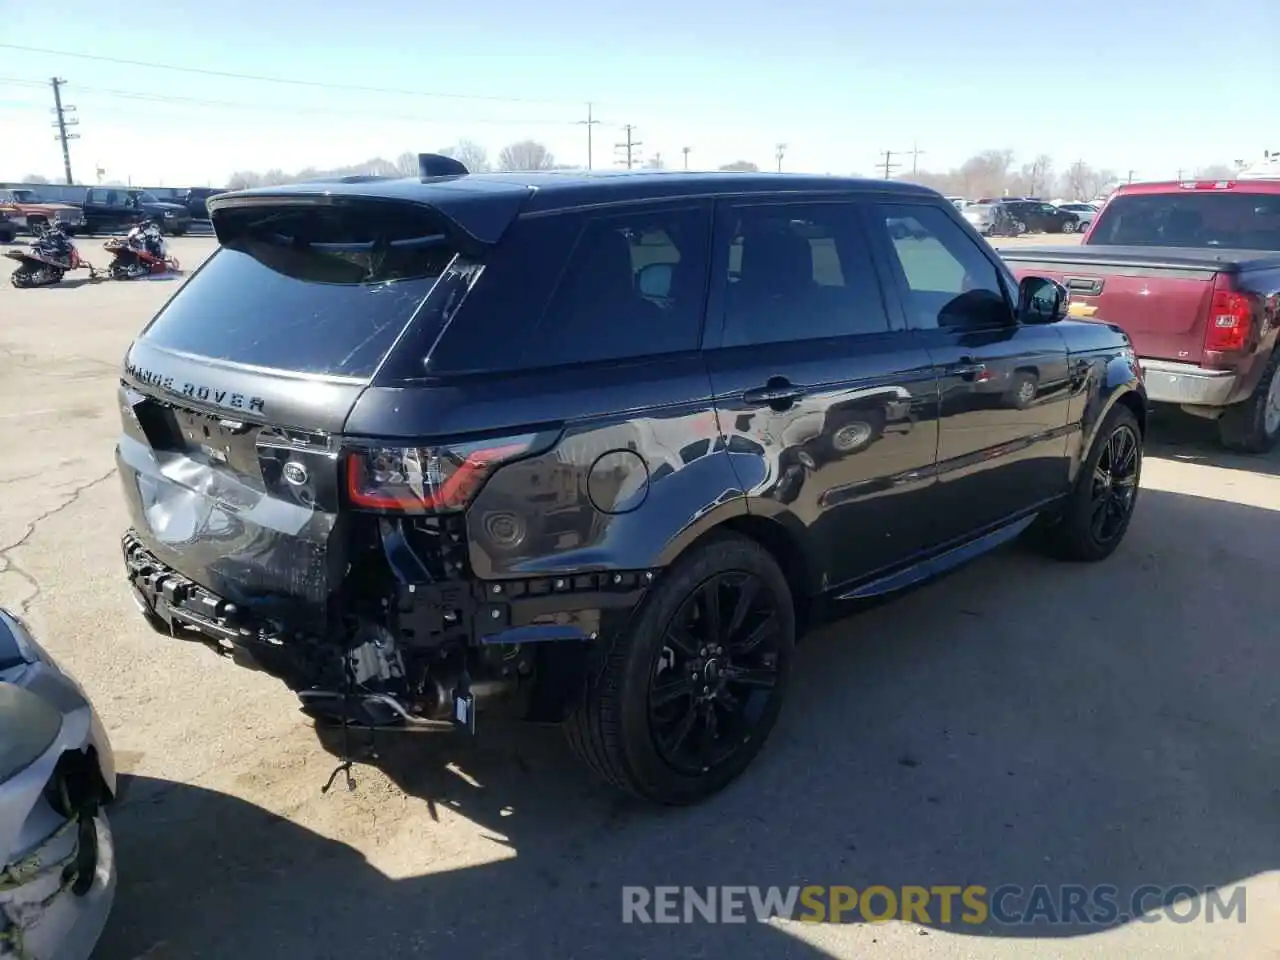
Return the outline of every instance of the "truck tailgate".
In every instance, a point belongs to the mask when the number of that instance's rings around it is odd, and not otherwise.
[[[1234,270],[1235,265],[1212,256],[1198,256],[1185,250],[1169,251],[1158,248],[1105,247],[1091,251],[1084,247],[1042,248],[1001,249],[1001,255],[1019,278],[1030,275],[1045,276],[1063,283],[1070,293],[1070,316],[1114,323],[1127,331],[1140,357],[1197,363],[1202,359],[1205,328],[1216,274]]]

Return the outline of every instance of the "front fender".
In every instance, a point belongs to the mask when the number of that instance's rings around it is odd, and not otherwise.
[[[1140,366],[1126,335],[1124,342],[1098,358],[1097,370],[1091,372],[1088,385],[1088,396],[1081,424],[1081,444],[1078,457],[1072,462],[1072,482],[1082,465],[1086,461],[1099,437],[1102,425],[1117,403],[1129,404],[1137,416],[1141,437],[1146,437],[1149,406]]]

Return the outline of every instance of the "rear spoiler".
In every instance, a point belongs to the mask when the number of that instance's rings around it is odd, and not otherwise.
[[[535,188],[513,182],[472,182],[463,165],[449,158],[424,155],[420,160],[421,177],[404,179],[350,177],[328,182],[301,183],[228,192],[210,197],[206,203],[215,235],[221,245],[231,239],[230,229],[236,218],[233,213],[249,208],[326,207],[377,207],[381,205],[412,205],[434,213],[442,219],[446,231],[459,250],[475,255],[498,243]]]

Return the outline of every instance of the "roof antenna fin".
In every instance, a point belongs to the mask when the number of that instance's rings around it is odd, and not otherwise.
[[[459,161],[453,158],[439,154],[427,153],[420,153],[418,157],[420,178],[425,179],[438,177],[463,176],[469,173],[468,169]]]

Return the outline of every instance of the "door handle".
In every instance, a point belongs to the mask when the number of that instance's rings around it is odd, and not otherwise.
[[[971,379],[982,373],[987,369],[985,364],[977,361],[970,357],[962,357],[957,363],[948,365],[946,369],[948,373],[966,379]]]
[[[804,395],[805,391],[803,387],[794,384],[782,377],[773,377],[764,386],[746,390],[742,395],[742,399],[745,404],[752,406],[786,407]]]

